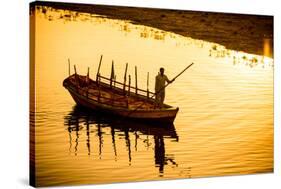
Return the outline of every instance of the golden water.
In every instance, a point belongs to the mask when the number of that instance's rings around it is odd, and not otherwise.
[[[36,126],[35,130],[36,148],[36,180],[38,185],[66,185],[168,179],[273,172],[273,62],[271,58],[229,50],[217,44],[196,40],[145,26],[131,24],[127,21],[109,19],[95,15],[45,8],[39,7],[31,18],[35,20],[35,38]],[[117,126],[109,116],[83,110],[76,106],[70,95],[62,86],[62,82],[68,75],[68,57],[72,65],[76,63],[78,74],[85,74],[90,66],[90,77],[95,78],[100,55],[104,55],[100,74],[110,76],[111,63],[114,59],[117,80],[122,81],[126,62],[130,63],[128,73],[132,74],[132,83],[134,83],[134,66],[138,66],[138,87],[145,89],[147,72],[151,73],[149,87],[153,92],[154,79],[160,67],[165,67],[166,73],[170,79],[192,62],[196,63],[166,89],[166,103],[180,108],[173,128],[164,129],[124,122]]]

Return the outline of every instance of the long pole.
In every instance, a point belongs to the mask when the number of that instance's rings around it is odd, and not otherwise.
[[[195,63],[192,63],[188,66],[182,71],[171,80],[172,81],[173,81],[179,77],[181,75],[189,68]],[[137,107],[132,111],[131,111],[124,117],[127,117],[134,112],[144,105],[146,103],[145,101]],[[162,90],[166,88],[168,85],[172,83],[173,82],[170,82],[168,83],[157,91],[157,92],[152,95],[151,98],[152,98],[156,95]]]
[[[177,79],[180,75],[184,73],[187,69],[193,65],[195,63],[192,63],[188,66],[181,72],[176,76],[172,79],[174,80]],[[169,82],[168,84],[170,84]],[[167,84],[167,86],[168,86],[168,85]]]
[[[171,81],[173,81],[168,83],[157,91],[156,92],[151,98],[158,94],[159,93],[163,90],[175,80],[181,75],[190,67],[195,63],[192,63],[188,66],[182,71],[171,80]]]

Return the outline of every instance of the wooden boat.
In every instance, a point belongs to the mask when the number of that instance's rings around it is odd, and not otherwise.
[[[121,119],[127,118],[134,119],[147,122],[168,123],[173,123],[179,109],[178,107],[173,107],[169,105],[165,104],[160,108],[155,105],[155,94],[147,90],[138,89],[137,87],[131,87],[130,82],[131,84],[130,75],[129,78],[129,84],[122,83],[117,81],[112,77],[108,78],[102,76],[98,73],[95,81],[89,78],[89,74],[85,76],[76,73],[76,67],[75,70],[75,74],[71,75],[63,81],[63,86],[68,90],[75,102],[79,105],[89,108],[117,115],[122,117]]]

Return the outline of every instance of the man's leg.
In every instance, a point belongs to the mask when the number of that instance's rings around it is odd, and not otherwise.
[[[155,98],[155,108],[158,108],[160,105],[160,94],[158,93]]]

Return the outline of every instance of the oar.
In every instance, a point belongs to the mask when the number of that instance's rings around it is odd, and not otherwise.
[[[182,71],[171,80],[172,81],[168,83],[157,91],[157,92],[153,94],[150,98],[152,98],[156,95],[163,90],[174,81],[181,75],[189,68],[195,63],[192,63],[189,65]],[[136,111],[145,104],[145,101],[137,107],[132,111],[131,111],[125,116],[123,117],[128,117],[128,116]]]
[[[188,66],[182,71],[171,80],[172,81],[168,83],[157,91],[151,98],[155,96],[155,95],[159,93],[174,81],[176,80],[174,79],[176,79],[181,75],[190,67],[195,63],[192,63]]]

